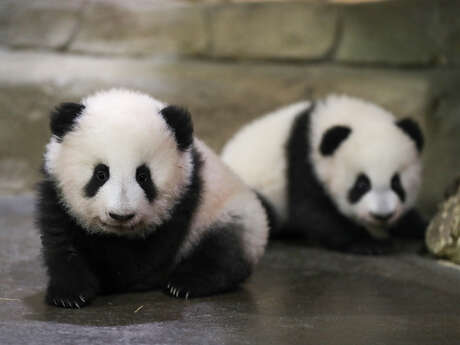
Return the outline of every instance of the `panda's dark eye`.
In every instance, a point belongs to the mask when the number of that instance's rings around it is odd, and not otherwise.
[[[109,168],[107,165],[100,163],[94,168],[92,177],[88,182],[84,188],[84,192],[86,197],[91,197],[95,196],[99,189],[99,188],[103,186],[110,177]]]
[[[359,201],[363,195],[367,193],[371,188],[371,182],[369,178],[365,174],[361,173],[357,177],[353,186],[350,190],[348,194],[348,198],[351,203],[355,203]]]
[[[360,191],[363,191],[369,189],[370,185],[370,182],[368,178],[363,174],[362,174],[357,178],[355,188]]]
[[[391,181],[391,186],[392,190],[396,193],[402,202],[406,201],[405,200],[406,194],[404,189],[402,185],[400,177],[398,173],[395,173],[392,178]]]
[[[140,187],[144,190],[146,198],[151,202],[155,198],[156,194],[156,190],[154,185],[152,179],[149,167],[145,164],[143,164],[136,169],[136,180]]]
[[[97,179],[101,182],[105,182],[108,178],[108,172],[104,170],[98,170],[100,171],[96,171],[96,175]]]
[[[148,179],[148,177],[146,173],[142,172],[141,172],[137,174],[136,180],[140,183],[145,183]]]

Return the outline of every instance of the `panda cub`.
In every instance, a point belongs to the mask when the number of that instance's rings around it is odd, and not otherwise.
[[[233,289],[247,278],[263,253],[268,235],[267,216],[257,196],[202,142],[193,136],[192,122],[189,113],[183,108],[164,104],[144,94],[122,89],[114,89],[88,96],[79,103],[62,103],[51,115],[52,136],[45,153],[44,178],[40,185],[37,212],[37,223],[40,229],[45,263],[49,277],[46,299],[48,304],[69,308],[80,308],[101,294],[162,288],[166,293],[175,297],[187,298],[211,295]]]
[[[241,129],[225,146],[222,153],[223,160],[248,184],[257,191],[269,212],[272,225],[272,235],[291,234],[302,234],[309,240],[332,249],[368,254],[384,253],[395,249],[390,235],[423,237],[425,224],[413,208],[421,181],[421,163],[420,156],[423,146],[423,137],[418,125],[410,119],[396,120],[392,114],[376,105],[352,97],[332,95],[317,102],[301,102],[287,106],[254,121]]]

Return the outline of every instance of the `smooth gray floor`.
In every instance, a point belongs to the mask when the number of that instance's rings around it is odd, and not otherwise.
[[[42,303],[46,279],[39,255],[39,238],[32,221],[33,201],[32,196],[0,197],[0,344],[253,344],[341,344],[381,344],[460,344],[460,270],[408,252],[385,257],[364,257],[340,254],[307,247],[301,243],[273,243],[252,278],[238,291],[224,295],[187,301],[170,298],[158,291],[101,297],[92,306],[79,310],[66,310],[46,306]]]

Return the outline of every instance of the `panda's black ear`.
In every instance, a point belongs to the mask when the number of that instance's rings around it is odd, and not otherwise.
[[[320,146],[320,151],[322,155],[327,156],[332,155],[344,140],[350,135],[351,131],[350,127],[342,126],[338,125],[330,128],[323,134],[322,140]]]
[[[50,124],[50,128],[53,135],[55,135],[58,141],[61,141],[65,134],[71,130],[73,125],[78,117],[82,112],[85,106],[81,104],[67,102],[69,103],[62,103],[55,108],[51,113]]]
[[[170,105],[161,110],[161,114],[162,114],[166,122],[173,132],[178,146],[179,150],[184,151],[193,143],[193,126],[190,113],[184,108],[178,106]]]
[[[421,152],[423,149],[424,143],[424,139],[423,134],[418,124],[413,120],[409,118],[405,118],[396,122],[396,125],[402,130],[414,141],[418,151]]]

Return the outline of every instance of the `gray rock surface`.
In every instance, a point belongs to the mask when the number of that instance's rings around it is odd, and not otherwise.
[[[337,61],[341,63],[365,63],[383,66],[428,66],[459,65],[460,51],[458,41],[460,25],[457,19],[460,3],[449,0],[393,0],[358,3],[351,1],[239,1],[132,0],[80,0],[70,1],[48,0],[3,0],[0,6],[0,45],[16,48],[36,48],[76,52],[83,54],[138,56],[195,56],[211,58],[294,61]]]
[[[85,0],[62,1],[52,0],[28,1],[18,1],[22,6],[16,5],[14,9],[10,11],[9,26],[7,32],[8,40],[8,44],[13,47],[30,47],[51,48],[59,50],[65,48],[73,38],[73,36],[78,29],[80,24],[80,14]]]
[[[91,1],[86,7],[81,22],[79,30],[70,46],[70,51],[82,52],[88,54],[147,55],[168,55],[172,54],[187,55],[196,55],[202,53],[207,48],[208,42],[205,19],[206,14],[202,6],[166,2],[132,1],[101,1]]]
[[[383,62],[389,64],[426,64],[432,62],[442,45],[439,39],[432,36],[437,24],[436,18],[437,2],[420,2],[408,0],[410,1],[384,1],[370,5],[365,3],[353,6],[342,6],[343,26],[342,37],[336,51],[336,57],[339,61],[369,63]]]
[[[238,291],[218,296],[186,301],[171,298],[157,291],[99,297],[92,306],[79,310],[66,310],[44,305],[43,299],[46,282],[45,272],[41,264],[39,237],[32,223],[33,199],[29,196],[2,196],[0,200],[0,288],[0,344],[61,344],[65,345],[108,344],[249,344],[253,345],[298,344],[352,345],[361,344],[423,345],[428,344],[456,345],[460,336],[458,317],[460,271],[415,254],[411,244],[399,254],[383,257],[369,257],[348,255],[307,247],[302,243],[272,243],[251,279]]]
[[[460,265],[460,177],[458,177],[450,195],[448,195],[445,201],[439,205],[439,209],[436,215],[434,216],[429,225],[426,237],[426,242],[428,247],[433,254],[439,257],[448,259]]]
[[[337,9],[332,6],[312,5],[308,6],[298,3],[276,3],[268,3],[246,4],[237,6],[233,5],[222,6],[212,9],[210,16],[211,20],[210,30],[212,39],[211,55],[218,57],[284,59],[288,58],[301,59],[318,59],[326,56],[332,48],[335,41],[337,18]]]

